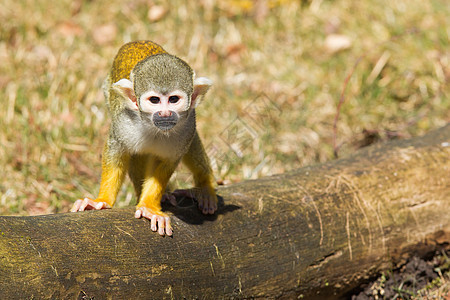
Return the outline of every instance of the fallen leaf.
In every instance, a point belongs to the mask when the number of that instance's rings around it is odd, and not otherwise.
[[[226,54],[227,59],[234,63],[240,63],[242,54],[246,49],[245,45],[241,43],[237,44],[232,44],[227,46],[226,49]]]
[[[341,25],[341,21],[338,17],[334,16],[327,20],[327,21],[325,24],[325,31],[327,35],[334,34],[338,31]]]
[[[340,34],[331,34],[326,37],[325,42],[325,48],[331,53],[335,53],[340,51],[345,50],[351,47],[352,43],[351,39],[348,36]]]
[[[44,45],[36,45],[32,50],[33,57],[39,61],[47,61],[48,63],[49,68],[52,69],[56,67],[58,63],[56,58],[51,49],[48,47]]]
[[[57,26],[57,32],[64,36],[69,38],[70,37],[81,36],[83,33],[83,29],[77,24],[71,21],[64,21]]]
[[[168,9],[165,7],[161,5],[154,5],[156,6],[151,6],[148,12],[147,16],[149,21],[154,22],[156,22],[160,20],[168,13]]]
[[[93,31],[93,38],[97,45],[105,45],[115,40],[117,35],[117,26],[114,24],[107,24],[100,26]]]

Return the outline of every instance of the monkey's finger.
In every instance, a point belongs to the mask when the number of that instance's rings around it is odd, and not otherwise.
[[[79,208],[79,211],[83,211],[91,209],[90,208],[90,199],[88,198],[84,198],[84,199],[81,204]]]
[[[149,215],[148,217],[144,215],[146,218],[150,218],[151,222],[151,230],[155,232],[156,230],[157,232],[157,217],[159,216],[155,215],[151,215],[151,218]]]
[[[165,193],[162,198],[161,202],[164,202],[169,201],[173,206],[177,206],[176,196],[170,193]]]
[[[158,233],[162,236],[166,235],[165,234],[165,218],[161,216],[158,216],[157,220],[158,226]]]
[[[135,213],[135,218],[141,218],[143,214],[142,210],[141,209],[137,209]]]
[[[80,204],[80,202],[83,200],[78,199],[78,201],[77,199],[70,210],[70,212],[77,212],[79,208]]]
[[[205,204],[203,199],[202,198],[198,198],[196,199],[198,202],[198,208],[203,211],[205,207]]]
[[[209,214],[214,214],[217,209],[217,198],[215,197],[211,197],[209,200],[210,205],[209,206]]]
[[[99,210],[103,209],[107,209],[110,208],[108,204],[105,202],[99,202],[93,205],[94,209]]]
[[[70,210],[70,212],[75,212],[79,211],[79,209],[83,201],[84,200],[79,199],[78,200],[77,199]]]
[[[172,236],[173,232],[172,225],[171,227],[170,217],[165,217],[164,220],[165,218],[166,228],[166,233],[168,236]]]
[[[202,213],[204,214],[208,214],[209,208],[209,204],[207,200],[202,197],[198,199],[199,205],[200,208],[200,203],[202,204],[201,207]]]

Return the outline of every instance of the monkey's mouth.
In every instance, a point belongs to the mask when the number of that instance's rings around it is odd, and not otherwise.
[[[155,120],[154,122],[155,126],[159,128],[161,130],[166,131],[171,129],[175,126],[177,122],[176,121],[166,120]]]
[[[156,112],[153,116],[153,122],[156,127],[161,130],[166,131],[171,129],[177,124],[178,120],[178,116],[174,113],[173,113],[169,116],[161,116],[157,113]]]

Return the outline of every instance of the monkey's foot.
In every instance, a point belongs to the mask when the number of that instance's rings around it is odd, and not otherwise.
[[[177,196],[181,196],[196,199],[198,203],[198,207],[202,212],[204,214],[214,214],[217,209],[217,203],[218,201],[214,189],[207,187],[194,187],[196,188],[175,190],[171,195]]]
[[[97,201],[95,201],[89,198],[83,198],[85,199],[80,199],[76,200],[70,211],[73,212],[89,210],[93,210],[108,209],[112,207],[105,202]]]
[[[164,193],[162,197],[161,202],[170,202],[173,206],[177,206],[177,203],[175,195],[171,194],[173,193],[165,192],[167,193]]]
[[[135,214],[135,217],[138,218],[144,217],[151,221],[151,231],[157,231],[162,237],[166,234],[171,237],[173,232],[170,222],[170,217],[162,212],[160,211],[156,211],[146,207],[138,207]]]

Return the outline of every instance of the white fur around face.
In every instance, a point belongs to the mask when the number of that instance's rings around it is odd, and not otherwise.
[[[152,90],[150,90],[141,95],[139,100],[141,111],[152,114],[159,111],[174,111],[179,113],[185,111],[189,109],[189,100],[188,96],[185,92],[178,90],[172,91],[165,95]],[[178,96],[179,98],[178,102],[174,103],[169,102],[169,96]],[[152,97],[158,97],[161,101],[158,103],[152,103],[149,99]]]

